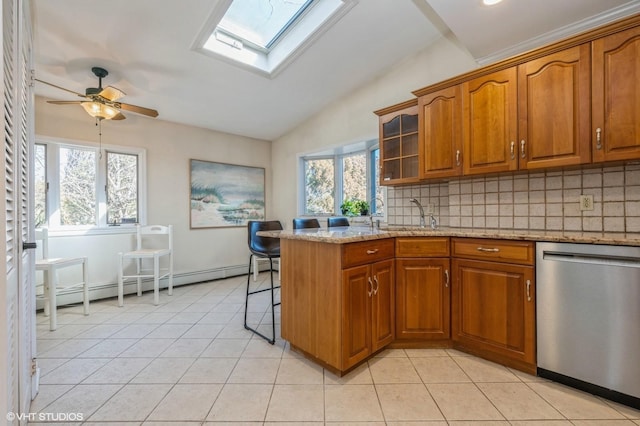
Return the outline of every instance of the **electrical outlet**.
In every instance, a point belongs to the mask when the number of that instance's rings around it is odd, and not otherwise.
[[[591,211],[594,209],[593,200],[593,195],[580,195],[580,210],[583,211]]]
[[[428,203],[426,207],[426,213],[429,214],[434,214],[435,212],[435,205],[431,203]]]

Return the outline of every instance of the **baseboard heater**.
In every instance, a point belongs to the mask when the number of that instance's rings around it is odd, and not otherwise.
[[[174,274],[174,287],[224,279],[247,274],[248,270],[248,264],[235,265],[205,270],[184,272]],[[117,282],[98,284],[89,286],[90,300],[96,300],[108,298],[117,297]],[[57,297],[57,303],[59,306],[78,303],[82,303],[82,288],[74,288],[66,292],[59,293]],[[135,279],[124,282],[124,294],[132,294],[137,291]],[[143,279],[142,286],[143,291],[153,290],[153,279]],[[36,309],[43,309],[44,303],[43,299],[37,299]],[[167,283],[165,278],[160,281],[160,290],[166,289]]]

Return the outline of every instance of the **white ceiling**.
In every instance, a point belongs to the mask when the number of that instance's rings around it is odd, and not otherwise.
[[[491,9],[479,6],[480,0],[361,0],[338,22],[319,38],[287,68],[271,79],[193,51],[194,42],[214,9],[224,0],[111,0],[107,2],[95,0],[31,0],[34,12],[35,60],[36,77],[81,93],[88,87],[96,87],[97,80],[90,70],[92,66],[101,66],[111,72],[102,85],[113,85],[128,94],[121,101],[159,110],[161,119],[273,141],[327,105],[388,71],[395,63],[426,48],[449,29],[479,62],[514,54],[621,17],[640,12],[640,0],[507,0]],[[75,100],[73,95],[38,83],[35,94],[62,100]],[[77,106],[47,105],[46,108],[81,108]],[[150,120],[128,113],[127,120]]]

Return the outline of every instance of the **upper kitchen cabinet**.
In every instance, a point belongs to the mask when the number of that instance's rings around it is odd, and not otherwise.
[[[415,99],[375,112],[379,117],[380,153],[380,185],[388,185],[414,183],[419,181],[418,109],[418,100]]]
[[[581,45],[530,61],[518,66],[518,94],[519,140],[516,147],[519,169],[536,169],[589,163],[591,159],[590,144],[590,44],[586,43]]]
[[[499,71],[467,81],[462,84],[463,122],[463,173],[467,175],[491,173],[516,170],[518,166],[517,147],[517,74],[515,66],[507,69]]]
[[[592,122],[592,149],[594,162],[627,160],[640,158],[640,26],[595,40],[592,44],[592,93],[593,99]]]
[[[462,111],[460,86],[457,85],[420,96],[418,100],[419,111],[420,163],[420,177],[426,179],[447,177],[460,175],[462,171],[462,128],[461,115]]]

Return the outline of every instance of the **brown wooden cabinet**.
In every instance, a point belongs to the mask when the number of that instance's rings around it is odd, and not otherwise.
[[[417,341],[430,340],[441,340],[445,341],[450,338],[450,278],[449,237],[434,237],[430,238],[416,237],[396,238],[396,339]]]
[[[512,67],[467,81],[462,84],[463,116],[463,142],[464,152],[463,171],[465,175],[491,173],[516,170],[518,166],[518,159],[515,145],[517,140],[517,75],[516,68]]]
[[[411,183],[419,182],[419,152],[418,129],[418,112],[417,99],[416,99],[374,112],[379,116],[380,154],[380,185],[387,185]]]
[[[640,73],[640,61],[638,53],[640,49],[640,26],[593,41],[592,76],[593,109],[592,114],[592,149],[594,162],[640,159],[640,85],[637,78]]]
[[[536,169],[584,164],[591,162],[590,113],[591,104],[590,87],[590,43],[584,44],[533,60],[518,66],[518,112],[519,122],[518,141],[516,145],[519,169]]]
[[[393,269],[394,261],[392,259],[343,270],[343,346],[343,369],[350,368],[393,341],[394,337],[394,273]]]
[[[394,240],[390,238],[344,244],[336,244],[312,241],[282,239],[281,244],[282,273],[281,286],[281,335],[295,348],[335,372],[340,373],[344,372],[394,340],[395,315]]]
[[[422,179],[456,176],[462,174],[462,123],[461,119],[462,109],[460,86],[456,85],[451,87],[427,94],[419,97],[418,102],[419,107],[420,175]]]
[[[452,335],[454,346],[482,357],[530,372],[535,373],[536,364],[535,325],[535,297],[534,244],[527,242],[515,242],[498,240],[465,239],[453,238],[452,243],[452,262],[453,276],[452,299]]]

